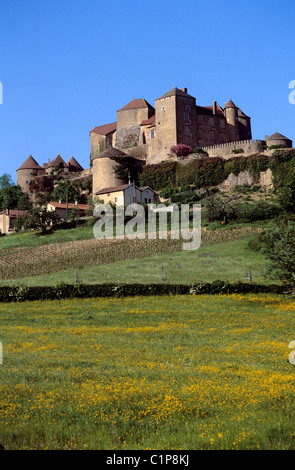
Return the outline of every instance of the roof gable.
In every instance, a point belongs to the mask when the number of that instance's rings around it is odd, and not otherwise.
[[[57,155],[57,156],[53,161],[48,163],[47,168],[59,166],[57,165],[61,164],[65,167],[68,167],[68,165],[63,159],[60,155]]]

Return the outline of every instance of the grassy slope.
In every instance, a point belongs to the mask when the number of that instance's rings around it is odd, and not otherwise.
[[[49,244],[58,243],[68,242],[78,240],[90,239],[93,238],[93,228],[90,224],[90,226],[81,226],[76,228],[72,228],[64,230],[58,230],[44,236],[42,236],[37,232],[23,232],[11,234],[0,238],[0,250],[10,249],[14,248],[23,247],[35,247]]]
[[[165,277],[169,283],[190,283],[203,281],[208,282],[218,279],[234,282],[241,281],[245,282],[246,271],[251,268],[254,282],[261,283],[270,283],[269,279],[264,279],[265,259],[261,254],[248,250],[248,238],[210,246],[202,247],[195,251],[182,251],[175,253],[136,260],[122,261],[106,265],[94,266],[87,266],[79,273],[84,283],[123,282],[153,283],[162,282],[162,267],[164,267]],[[57,272],[53,274],[17,280],[1,281],[1,284],[48,285],[60,283],[74,283],[76,278],[76,270],[70,270]]]

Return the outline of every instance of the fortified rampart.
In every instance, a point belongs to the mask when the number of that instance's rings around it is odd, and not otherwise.
[[[265,141],[261,140],[243,140],[241,141],[233,142],[210,146],[201,148],[209,155],[207,156],[211,157],[219,156],[226,159],[231,158],[237,154],[243,155],[244,154],[248,155],[256,153],[262,150],[263,145],[265,145]]]

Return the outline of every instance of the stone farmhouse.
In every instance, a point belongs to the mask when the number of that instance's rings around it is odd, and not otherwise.
[[[96,192],[94,195],[104,204],[111,203],[121,206],[126,206],[133,203],[143,204],[147,204],[155,202],[158,200],[156,192],[149,187],[139,187],[132,183],[129,183],[114,187],[106,188]]]

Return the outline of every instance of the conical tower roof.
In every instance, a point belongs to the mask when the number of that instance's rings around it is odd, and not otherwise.
[[[237,107],[233,102],[231,99],[229,102],[225,103],[224,107],[225,109],[228,108],[237,108]]]
[[[37,170],[43,170],[43,169],[31,155],[30,155],[22,165],[17,171],[20,170],[32,169]]]
[[[289,139],[285,136],[281,134],[276,131],[275,133],[270,136],[269,136],[267,140],[281,140],[279,139],[291,140]]]
[[[83,170],[82,166],[77,162],[77,160],[73,157],[72,156],[68,163],[69,166],[74,168],[75,169],[77,170],[75,171],[83,171]]]
[[[123,157],[128,155],[124,153],[124,152],[118,149],[111,146],[108,146],[103,152],[97,156],[96,155],[93,159],[100,158],[104,158],[119,157]]]

